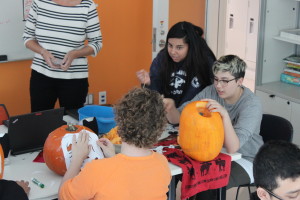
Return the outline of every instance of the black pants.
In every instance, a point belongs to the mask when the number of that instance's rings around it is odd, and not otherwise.
[[[89,86],[87,78],[81,79],[61,79],[51,78],[44,75],[33,70],[32,70],[30,82],[31,111],[32,112],[40,111],[44,110],[53,109],[57,100],[59,100],[60,107],[65,107],[65,110],[74,109],[78,108],[83,107],[88,91],[88,86]]]

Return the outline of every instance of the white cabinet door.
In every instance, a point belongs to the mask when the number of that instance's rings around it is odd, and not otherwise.
[[[249,61],[256,62],[257,44],[258,29],[259,11],[259,0],[249,0],[248,4],[249,4],[248,14],[247,21],[247,27],[246,40],[246,44],[245,59]]]
[[[287,119],[287,120],[291,121],[291,111],[292,109],[291,102],[287,100],[276,96],[277,95],[270,94],[257,90],[256,89],[256,94],[261,100],[263,108],[263,112],[269,114],[277,115]]]
[[[233,54],[237,55],[243,59],[245,59],[246,42],[247,22],[248,0],[228,0],[228,7],[226,15],[225,41],[225,54]]]
[[[291,119],[291,121],[293,126],[294,132],[293,139],[293,143],[298,144],[296,145],[300,145],[300,104],[299,104],[292,102]]]

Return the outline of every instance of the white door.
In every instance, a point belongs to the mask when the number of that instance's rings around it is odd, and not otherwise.
[[[152,27],[153,25],[152,48],[152,59],[154,59],[161,49],[165,46],[166,38],[168,31],[169,11],[169,0],[153,0],[153,22]]]

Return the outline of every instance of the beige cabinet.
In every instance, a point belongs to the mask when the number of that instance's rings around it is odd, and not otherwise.
[[[261,0],[260,11],[259,41],[258,44],[258,54],[256,74],[256,93],[261,99],[264,112],[281,116],[291,121],[294,129],[294,135],[293,142],[300,145],[300,87],[281,82],[280,80],[280,76],[285,66],[283,59],[293,54],[299,55],[299,43],[292,40],[287,40],[279,36],[281,31],[287,29],[299,29],[299,14],[300,0]]]
[[[256,94],[261,100],[263,108],[263,112],[269,114],[277,115],[283,117],[288,120],[291,121],[291,102],[287,100],[277,96],[274,94],[272,94],[264,92],[258,90],[257,89]]]

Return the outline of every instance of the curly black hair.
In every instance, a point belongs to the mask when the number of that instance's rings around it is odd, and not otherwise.
[[[124,142],[134,145],[140,148],[151,148],[157,141],[159,137],[160,137],[167,122],[166,115],[163,102],[163,99],[159,93],[155,91],[145,88],[134,88],[127,93],[114,107],[115,111],[115,119],[118,126],[118,133]]]

